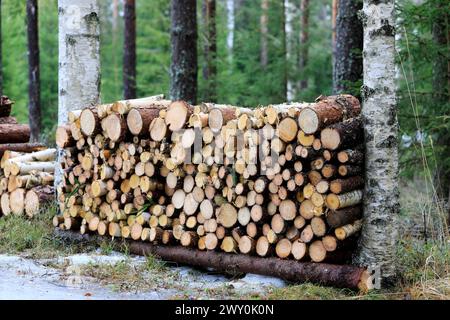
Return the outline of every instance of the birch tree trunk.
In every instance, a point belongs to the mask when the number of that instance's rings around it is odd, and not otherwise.
[[[261,2],[261,6],[260,29],[261,33],[260,54],[260,62],[263,69],[267,68],[268,62],[268,15],[269,1],[267,0],[262,0]]]
[[[124,7],[124,19],[125,23],[124,26],[124,44],[123,67],[124,96],[124,99],[132,99],[136,98],[136,21],[135,4],[135,0],[125,0]]]
[[[234,37],[235,21],[235,15],[234,0],[226,0],[227,23],[227,32],[226,45],[228,53],[228,59],[230,63],[231,63],[233,55]]]
[[[171,52],[170,81],[170,98],[174,100],[184,100],[195,105],[197,90],[197,39],[196,0],[171,0]]]
[[[39,55],[38,18],[38,7],[37,0],[27,0],[27,4],[26,8],[27,14],[27,28],[28,42],[29,84],[29,107],[30,142],[35,142],[39,140],[41,125],[40,91],[40,78]]]
[[[203,70],[203,77],[207,83],[205,90],[205,101],[215,102],[217,99],[217,94],[216,90],[217,86],[217,73],[216,60],[217,52],[216,29],[216,0],[203,0],[203,5],[202,10],[205,33],[204,37],[205,41],[204,48],[204,52],[205,64]]]
[[[307,88],[307,78],[305,74],[305,69],[307,64],[308,56],[308,50],[309,32],[308,27],[309,29],[309,0],[301,0],[300,8],[301,12],[301,21],[300,44],[300,51],[299,66],[299,70],[302,76],[302,80],[300,82],[300,89],[304,89]]]
[[[357,254],[355,258],[355,263],[371,267],[379,270],[382,282],[386,285],[392,283],[396,274],[395,255],[395,250],[397,242],[397,220],[399,212],[398,185],[398,142],[397,138],[398,128],[396,112],[395,55],[394,0],[375,1],[371,0],[364,0],[363,9],[364,43],[364,85],[362,91],[363,106],[362,111],[365,129],[366,161],[366,183],[364,199],[364,221]]]
[[[295,6],[292,2],[292,0],[284,0],[285,31],[286,53],[286,60],[288,66],[294,66],[295,51],[294,28],[295,10]],[[293,79],[293,72],[295,69],[288,67],[287,72],[286,96],[288,103],[294,100],[296,93],[295,83]]]
[[[99,5],[97,0],[78,0],[74,6],[73,1],[69,0],[58,0],[59,24],[59,69],[58,126],[67,123],[69,111],[100,103],[100,51]],[[55,186],[58,187],[61,181],[61,172],[59,167],[55,172]]]
[[[362,9],[362,2],[359,0],[341,0],[338,5],[336,21],[336,35],[333,62],[333,94],[348,92],[360,84],[358,82],[362,79],[362,60],[363,38],[362,22],[358,18],[358,11]]]

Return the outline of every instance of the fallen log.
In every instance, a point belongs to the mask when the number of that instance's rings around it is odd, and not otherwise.
[[[0,144],[0,156],[3,156],[4,152],[8,150],[10,151],[21,152],[27,152],[27,153],[46,149],[47,148],[44,144],[40,143],[3,143],[5,144]]]
[[[18,124],[1,124],[0,127],[0,143],[21,143],[28,142],[30,138],[30,129],[28,125]]]
[[[220,272],[235,274],[240,273],[254,273],[269,276],[275,276],[291,282],[309,282],[318,283],[322,285],[359,290],[366,292],[373,288],[372,279],[369,273],[366,269],[360,267],[349,265],[338,265],[323,263],[301,262],[293,260],[284,260],[276,258],[265,258],[253,257],[242,254],[230,254],[213,251],[202,251],[179,246],[165,246],[127,240],[122,240],[127,244],[129,252],[138,255],[154,255],[164,260],[172,262],[200,267],[207,267],[212,268]],[[71,231],[62,231],[55,228],[55,234],[59,237],[74,242],[101,241],[102,237],[91,235],[84,235]],[[114,241],[121,241],[116,239]]]

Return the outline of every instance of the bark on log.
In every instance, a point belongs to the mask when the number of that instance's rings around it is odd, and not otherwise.
[[[133,241],[125,240],[131,253],[141,255],[155,255],[167,261],[201,267],[209,267],[221,272],[225,272],[234,274],[239,273],[254,273],[264,275],[278,277],[293,282],[303,282],[307,281],[340,288],[348,288],[365,292],[373,288],[372,280],[366,269],[349,265],[337,265],[321,263],[300,262],[291,260],[281,260],[277,258],[261,258],[240,254],[229,254],[212,251],[202,251],[176,246],[171,247]],[[72,241],[102,240],[98,237],[77,234],[73,232],[54,230],[59,237]]]
[[[326,148],[331,150],[335,150],[339,148],[344,148],[353,147],[361,143],[363,139],[363,129],[362,122],[361,118],[354,118],[346,121],[335,124],[322,130],[320,135],[323,148]]]
[[[28,142],[30,138],[30,129],[28,125],[18,124],[1,124],[0,127],[0,143],[21,143]]]
[[[0,144],[0,156],[3,156],[4,152],[8,150],[10,151],[23,152],[27,152],[27,153],[46,149],[45,145],[41,143],[6,143],[4,144]]]
[[[361,111],[361,107],[357,98],[349,95],[337,95],[339,96],[319,97],[319,101],[311,106],[301,110],[298,119],[299,127],[307,134],[312,134],[325,127],[331,124],[337,123],[344,120],[358,116]]]
[[[16,119],[16,118],[9,116],[5,117],[1,117],[0,120],[0,125],[3,124],[18,124],[17,120]]]
[[[328,225],[334,228],[337,228],[347,224],[353,223],[355,221],[362,218],[362,210],[361,206],[353,206],[355,207],[350,207],[338,210],[333,210],[328,212],[327,217],[326,217]]]
[[[31,218],[37,213],[38,213],[43,204],[47,203],[55,199],[55,191],[53,186],[39,186],[28,191],[27,192],[25,198],[25,212],[27,216]]]
[[[338,179],[331,181],[330,185],[330,189],[332,193],[339,194],[344,193],[359,189],[363,187],[364,185],[364,178],[360,176],[355,176],[345,179]]]

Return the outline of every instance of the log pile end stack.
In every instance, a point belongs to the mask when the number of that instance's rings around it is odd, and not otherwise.
[[[53,180],[53,174],[55,166],[55,161],[56,149],[47,149],[45,145],[40,143],[30,143],[30,129],[28,125],[18,124],[17,120],[10,115],[13,103],[7,96],[1,96],[0,105],[0,215],[7,215],[12,214],[21,215],[25,214],[30,218],[40,211],[41,205],[54,199]]]
[[[275,256],[281,258],[317,262],[346,260],[353,249],[361,226],[362,211],[360,205],[362,200],[364,181],[362,177],[364,156],[359,101],[350,95],[320,97],[315,103],[291,103],[251,109],[207,103],[193,106],[183,101],[166,101],[161,96],[117,102],[71,112],[68,125],[58,128],[57,143],[66,151],[61,163],[65,177],[59,200],[63,214],[54,218],[54,225],[61,228],[168,245],[178,245],[205,250],[212,250],[266,257]]]

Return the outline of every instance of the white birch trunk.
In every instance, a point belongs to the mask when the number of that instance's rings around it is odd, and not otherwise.
[[[228,54],[228,58],[231,63],[233,55],[234,37],[235,23],[234,0],[226,0],[227,22],[227,34],[226,43]]]
[[[394,0],[384,0],[380,1],[364,0],[363,11],[364,43],[364,85],[362,91],[363,106],[362,111],[365,128],[366,158],[366,188],[364,198],[364,222],[357,255],[354,260],[358,264],[365,265],[380,271],[381,280],[385,284],[389,284],[396,276],[395,253],[397,241],[397,219],[399,211],[398,192],[398,142],[397,138],[398,126],[396,113],[395,52]]]
[[[284,0],[285,6],[284,4],[285,13],[284,11],[285,19],[285,26],[286,48],[286,59],[288,66],[296,66],[295,59],[294,30],[293,26],[295,17],[295,7],[291,0]],[[295,88],[296,88],[295,83],[292,79],[292,69],[293,68],[289,67],[287,77],[287,89],[286,96],[288,102],[292,102],[295,98],[296,93]]]
[[[97,0],[80,0],[76,1],[68,0],[58,0],[59,24],[59,78],[58,121],[58,126],[67,123],[69,111],[100,103],[100,38],[99,15],[99,6]],[[57,168],[55,179],[55,186],[61,185],[60,168]]]

